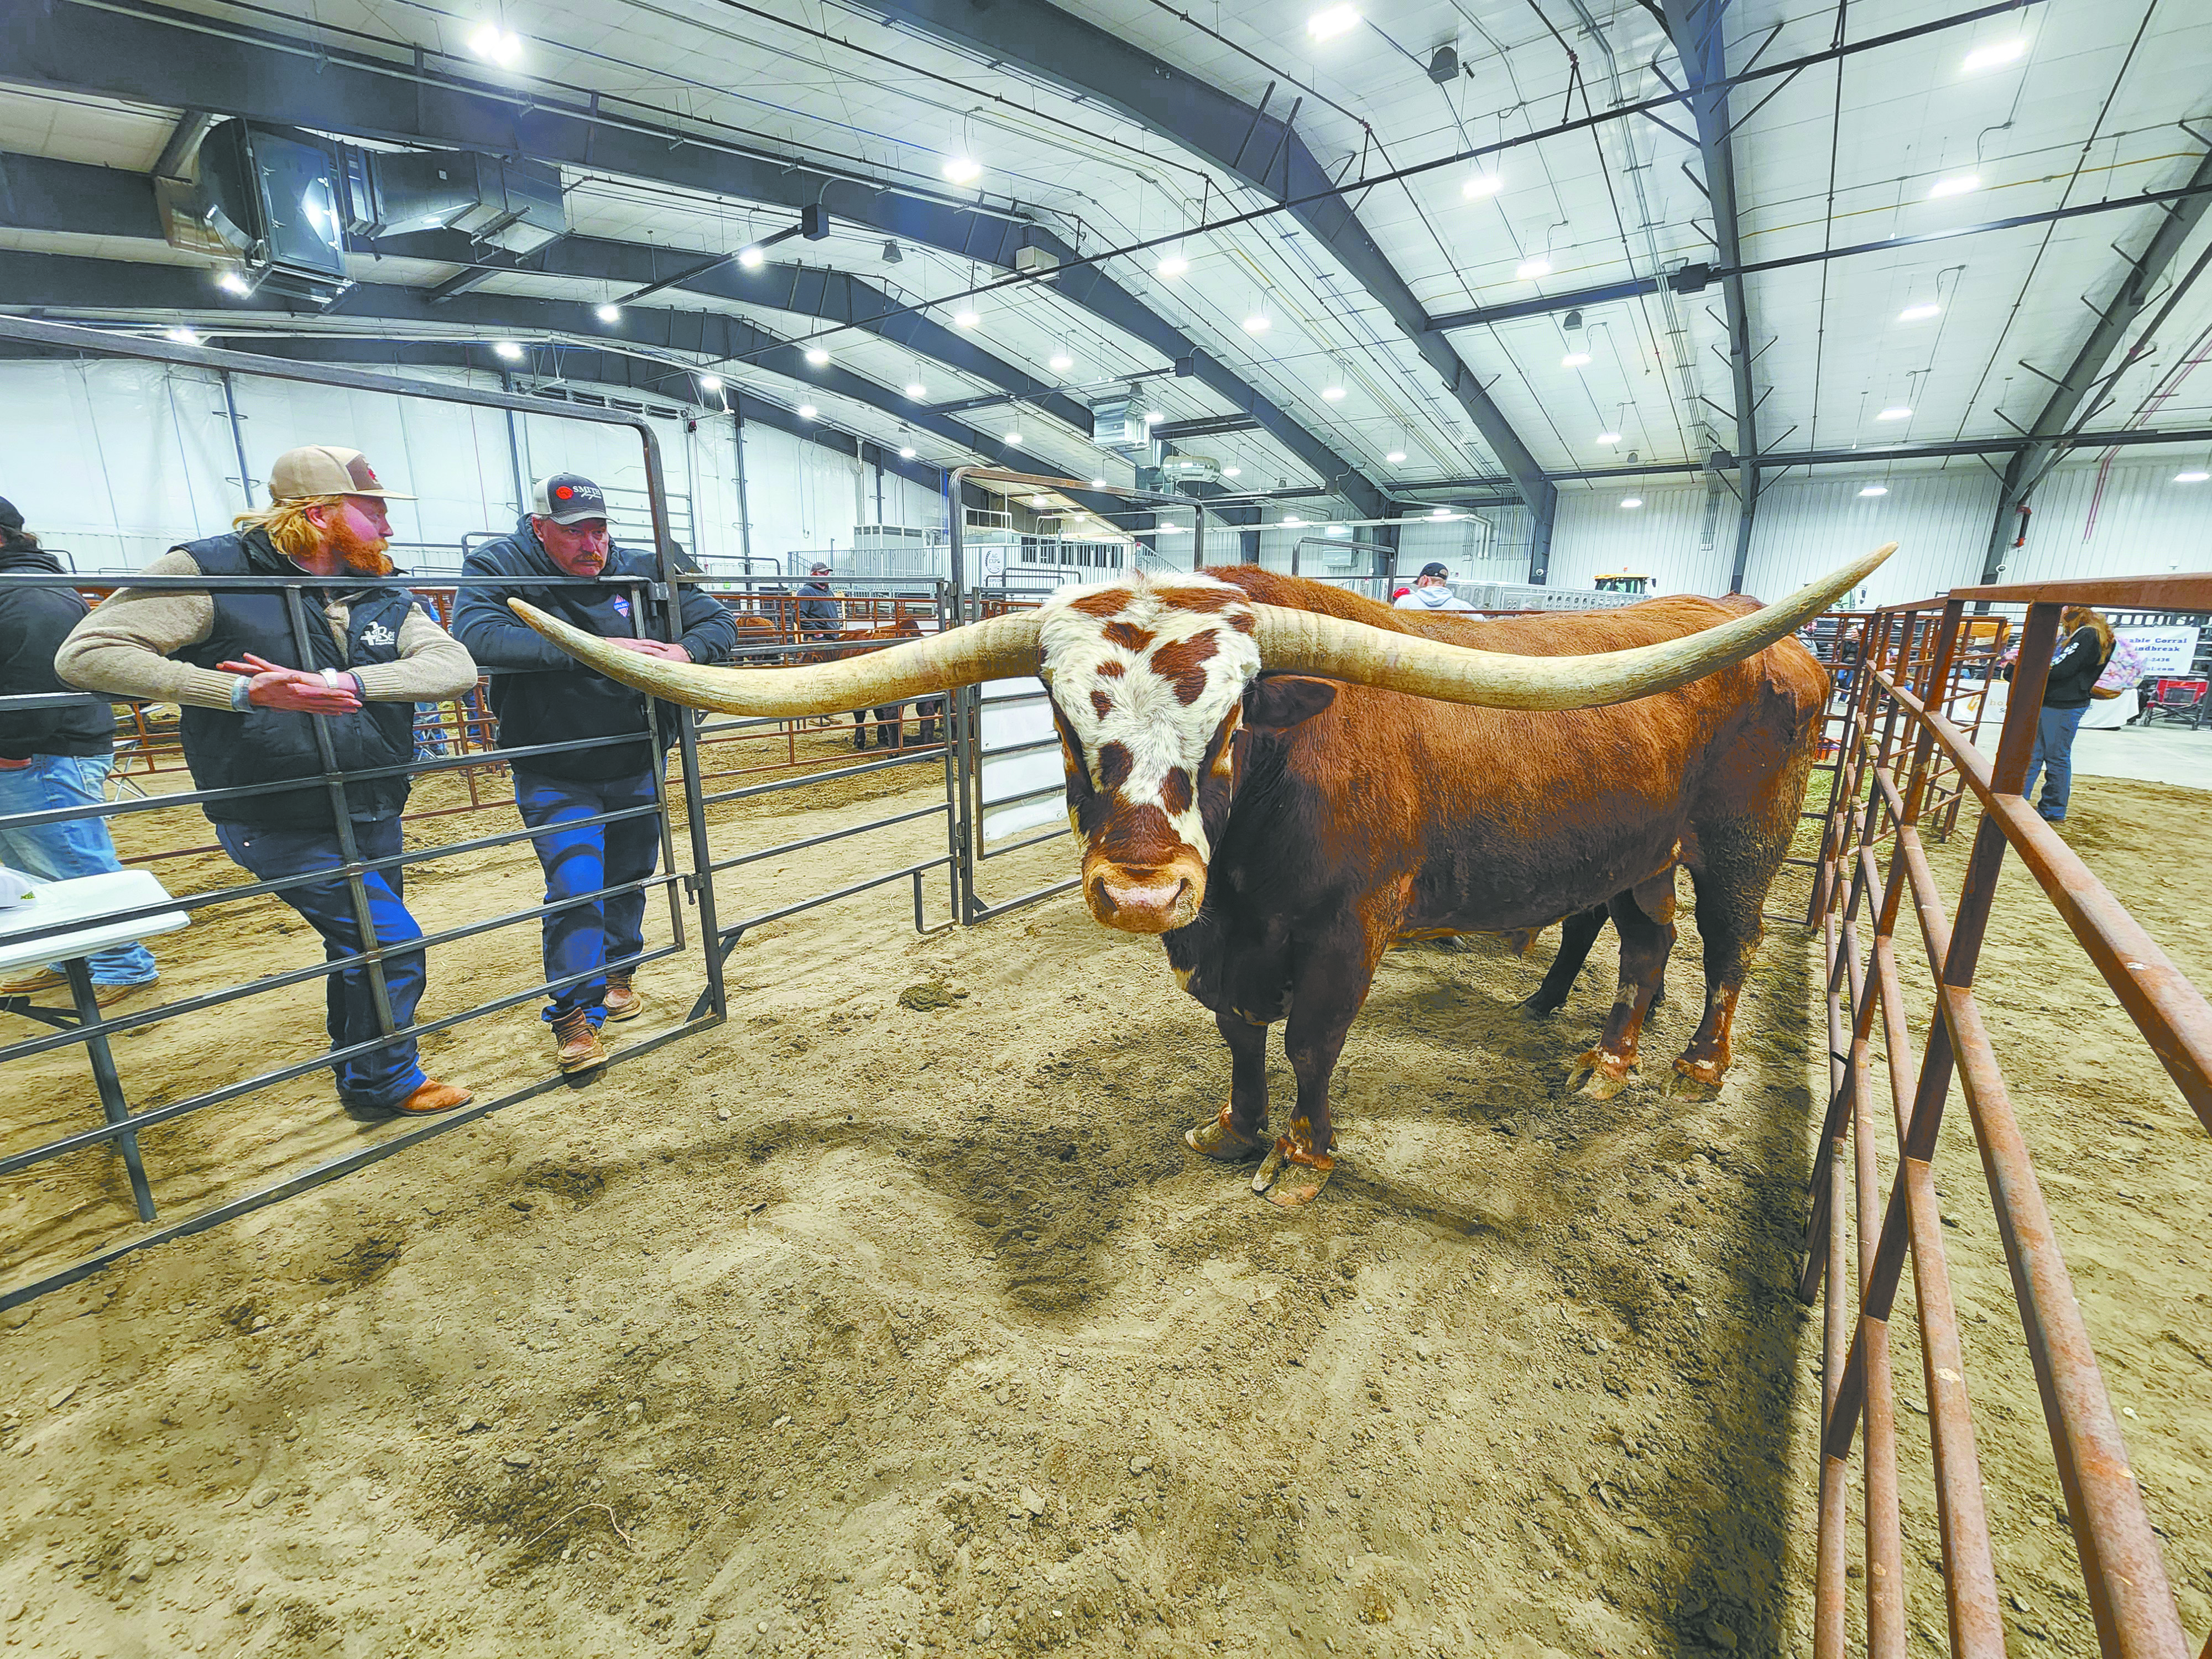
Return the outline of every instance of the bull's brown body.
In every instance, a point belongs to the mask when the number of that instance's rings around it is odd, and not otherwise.
[[[1676,1068],[1696,1085],[1716,1085],[1728,1062],[1728,1029],[1737,990],[1761,933],[1760,908],[1797,820],[1828,681],[1810,654],[1792,639],[1679,690],[1607,708],[1545,714],[1462,707],[1346,684],[1319,714],[1277,729],[1247,721],[1237,734],[1233,791],[1220,810],[1202,908],[1194,923],[1164,936],[1171,963],[1190,993],[1212,1011],[1235,1061],[1226,1129],[1232,1141],[1265,1135],[1265,1025],[1280,1018],[1299,1085],[1291,1139],[1324,1156],[1330,1145],[1328,1078],[1382,954],[1399,937],[1536,928],[1644,888],[1651,895],[1678,861],[1693,880],[1708,986],[1706,1018]],[[1614,611],[1492,619],[1402,612],[1321,584],[1242,566],[1210,572],[1269,605],[1328,612],[1379,627],[1515,654],[1560,657],[1650,643],[1714,627],[1751,603],[1668,597]],[[1614,903],[1622,937],[1622,996],[1587,1067],[1617,1086],[1633,1062],[1636,1034],[1672,943],[1671,903]]]

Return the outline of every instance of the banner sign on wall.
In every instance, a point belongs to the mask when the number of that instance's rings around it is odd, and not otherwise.
[[[2147,677],[2177,677],[2187,675],[2192,666],[2199,634],[2198,627],[2191,625],[2145,628],[2130,627],[2116,629],[2114,633],[2133,646]]]

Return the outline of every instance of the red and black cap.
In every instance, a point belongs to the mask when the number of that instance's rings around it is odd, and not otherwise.
[[[609,514],[603,493],[595,483],[577,474],[557,473],[539,480],[534,486],[531,514],[568,526],[592,519],[605,520]]]

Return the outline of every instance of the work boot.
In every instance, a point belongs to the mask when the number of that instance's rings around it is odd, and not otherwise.
[[[605,1064],[609,1055],[598,1031],[590,1022],[587,1010],[579,1008],[556,1018],[551,1024],[556,1042],[556,1062],[562,1073],[574,1074],[594,1069]]]
[[[454,1109],[470,1103],[473,1093],[465,1086],[427,1079],[395,1107],[399,1113],[416,1115],[431,1114]]]
[[[646,1000],[633,988],[633,972],[623,970],[609,972],[606,975],[606,986],[603,1003],[606,1019],[613,1023],[635,1018],[641,1012]]]

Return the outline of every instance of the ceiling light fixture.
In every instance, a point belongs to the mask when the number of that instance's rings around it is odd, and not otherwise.
[[[979,314],[971,308],[964,307],[953,314],[952,320],[956,326],[963,330],[972,329],[977,326],[980,321]]]
[[[1010,430],[1003,434],[1003,441],[1009,446],[1019,445],[1023,441],[1023,434],[1016,430]]]
[[[1903,406],[1892,406],[1881,410],[1876,416],[1877,420],[1886,422],[1908,419],[1913,412],[1911,408]]]
[[[1635,496],[1623,498],[1620,504],[1622,509],[1632,509],[1640,508],[1644,504],[1642,498]]]
[[[515,342],[506,340],[494,342],[493,349],[500,358],[508,361],[519,361],[525,355],[522,347]]]
[[[830,355],[826,349],[817,347],[810,347],[805,353],[805,360],[810,366],[818,368],[827,365],[830,360]]]
[[[744,268],[749,270],[757,269],[765,262],[765,251],[756,246],[749,246],[740,250],[737,255],[737,262]]]
[[[1516,279],[1524,281],[1538,279],[1552,273],[1553,267],[1548,258],[1543,256],[1535,256],[1522,261],[1516,268],[1515,276]]]
[[[1091,487],[1095,489],[1103,489],[1107,487],[1107,481],[1102,477],[1091,480]]]
[[[1939,314],[1942,309],[1940,304],[1926,302],[1909,306],[1899,313],[1897,320],[1903,322],[1914,322],[1929,319]]]
[[[963,185],[972,183],[980,177],[982,171],[981,165],[970,157],[961,155],[947,159],[941,167],[942,176],[954,185]]]
[[[1966,174],[1938,180],[1930,188],[1928,193],[1929,199],[1937,199],[1966,193],[1979,188],[1981,181],[1978,174]]]
[[[1310,35],[1316,41],[1327,40],[1348,32],[1361,21],[1360,13],[1351,4],[1338,4],[1316,13],[1310,17],[1307,27]]]
[[[898,452],[901,459],[910,460],[915,459],[916,455],[916,450],[911,446],[902,446]]]
[[[1341,401],[1346,395],[1346,389],[1341,384],[1331,384],[1322,389],[1322,395],[1327,401],[1336,402]]]
[[[1301,527],[1307,522],[1300,516],[1294,514],[1287,514],[1279,521],[1283,526],[1290,527]]]
[[[251,295],[252,287],[241,274],[235,270],[224,270],[217,277],[217,285],[227,292],[240,296]]]
[[[164,330],[163,337],[170,342],[180,344],[190,345],[199,343],[201,337],[189,327],[179,325]]]
[[[611,324],[617,321],[621,315],[620,307],[612,302],[599,304],[595,309],[595,314],[601,322]]]
[[[2176,474],[2173,482],[2179,483],[2194,483],[2205,482],[2209,478],[2212,478],[2212,473],[2203,471],[2188,471]]]
[[[1073,360],[1071,356],[1064,352],[1054,354],[1048,361],[1048,367],[1054,372],[1064,372],[1073,368]]]
[[[1222,468],[1222,474],[1223,477],[1236,477],[1241,476],[1242,470],[1240,466],[1231,465]]]
[[[1165,253],[1156,264],[1156,274],[1163,279],[1172,280],[1187,274],[1190,262],[1179,248]]]
[[[1616,432],[1607,432],[1597,434],[1596,442],[1603,446],[1618,446],[1622,441],[1622,434]]]
[[[798,416],[801,420],[811,421],[817,418],[817,411],[815,406],[809,404],[802,404],[797,410]]]
[[[2027,41],[2016,39],[1978,48],[1969,52],[1962,64],[1962,72],[1971,75],[2017,60],[2027,50]]]
[[[909,398],[918,400],[923,398],[927,394],[926,387],[919,381],[908,382],[904,388],[905,395]]]
[[[469,50],[480,58],[511,69],[521,56],[522,44],[519,36],[491,21],[485,21],[477,26],[465,38]]]
[[[1247,332],[1256,336],[1267,331],[1271,327],[1271,320],[1264,313],[1255,312],[1243,319],[1243,327]]]
[[[1339,524],[1333,524],[1326,526],[1326,534],[1334,537],[1340,537],[1348,536],[1350,532],[1347,526]]]
[[[1887,486],[1877,483],[1866,486],[1857,492],[1861,497],[1877,497],[1886,495],[1888,492]]]
[[[1159,422],[1164,419],[1164,412],[1155,410],[1146,411],[1143,417],[1145,424],[1148,427]]]
[[[1429,515],[1429,519],[1441,520],[1451,517],[1450,509],[1444,507],[1436,507],[1431,509]]]
[[[719,376],[710,373],[702,374],[699,378],[699,385],[704,392],[718,393],[722,391],[724,383]]]
[[[1592,360],[1590,354],[1584,352],[1570,352],[1563,356],[1561,362],[1563,368],[1577,368],[1587,366]]]
[[[1463,198],[1473,200],[1484,198],[1497,194],[1502,187],[1502,176],[1498,172],[1478,170],[1468,177],[1462,185]]]
[[[1407,458],[1404,451],[1392,451],[1386,454],[1386,464],[1392,465],[1402,464]]]

